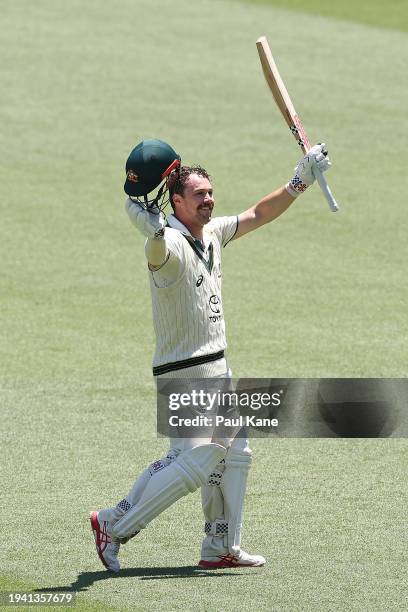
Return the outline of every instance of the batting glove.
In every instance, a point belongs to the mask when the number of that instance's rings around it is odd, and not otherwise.
[[[150,238],[158,238],[164,236],[165,218],[163,214],[157,206],[147,209],[129,198],[126,202],[125,207],[130,220],[145,237]]]
[[[331,166],[331,162],[328,156],[328,152],[325,148],[325,143],[320,143],[312,147],[304,157],[300,160],[295,168],[295,175],[289,183],[285,186],[287,191],[294,197],[296,197],[307,189],[315,181],[314,168],[317,167],[320,172],[324,172]]]

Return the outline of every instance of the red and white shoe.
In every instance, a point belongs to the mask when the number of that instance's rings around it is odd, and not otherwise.
[[[228,554],[205,558],[201,559],[198,565],[202,568],[209,569],[243,567],[256,567],[263,566],[266,562],[265,558],[260,555],[251,555],[241,550],[239,555]]]
[[[99,521],[98,512],[94,511],[90,513],[90,520],[95,539],[96,550],[101,561],[106,568],[117,573],[120,569],[120,564],[117,557],[120,546],[119,540],[113,538],[109,535],[108,528],[109,523],[106,521]]]

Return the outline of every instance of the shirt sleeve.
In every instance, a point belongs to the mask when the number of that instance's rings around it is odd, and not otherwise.
[[[211,220],[211,228],[217,236],[223,248],[232,240],[236,233],[238,228],[238,216],[234,215],[235,216],[229,216],[217,217]]]
[[[157,269],[149,268],[153,281],[157,288],[165,288],[170,286],[178,280],[182,274],[185,266],[182,244],[183,239],[180,233],[166,227],[165,232],[165,238],[168,255],[164,264]]]

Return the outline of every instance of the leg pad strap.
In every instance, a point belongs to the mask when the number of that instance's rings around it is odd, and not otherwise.
[[[208,535],[217,536],[224,536],[228,534],[228,521],[219,519],[212,522],[205,522],[204,532]]]

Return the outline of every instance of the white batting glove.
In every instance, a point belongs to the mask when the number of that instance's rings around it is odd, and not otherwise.
[[[125,205],[126,211],[133,225],[135,225],[142,234],[148,238],[157,238],[163,236],[165,224],[165,218],[162,212],[158,208],[157,206],[149,209],[146,209],[138,203],[128,198]]]
[[[289,183],[285,186],[287,191],[294,197],[296,197],[307,189],[315,181],[314,168],[317,167],[321,172],[325,172],[331,166],[331,162],[328,156],[328,152],[325,148],[325,143],[319,143],[321,144],[314,145],[302,159],[298,163],[295,168],[295,175]]]

